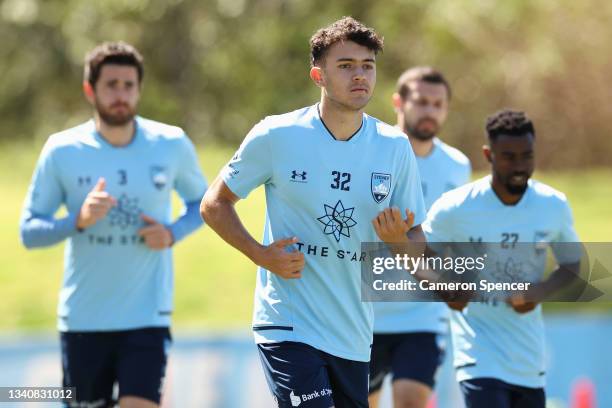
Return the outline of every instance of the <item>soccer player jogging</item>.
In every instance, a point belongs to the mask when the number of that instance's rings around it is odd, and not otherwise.
[[[544,331],[541,307],[538,303],[558,288],[570,282],[577,272],[580,258],[574,247],[560,244],[566,242],[579,242],[574,228],[571,211],[564,194],[542,183],[530,179],[534,169],[534,148],[535,130],[532,122],[522,111],[504,110],[489,117],[485,126],[489,144],[483,148],[485,157],[491,164],[491,175],[444,194],[432,207],[423,228],[432,248],[444,242],[467,243],[465,248],[480,245],[495,249],[499,262],[490,262],[486,273],[505,278],[510,274],[516,280],[524,273],[533,282],[526,293],[512,295],[505,301],[472,302],[458,301],[452,303],[451,328],[457,377],[468,408],[545,408],[545,391]],[[551,248],[559,266],[547,279],[543,280],[547,247]],[[521,243],[533,243],[527,251],[521,249]]]
[[[85,63],[84,94],[94,109],[94,119],[51,136],[46,143],[39,158],[25,203],[21,223],[21,239],[27,248],[45,247],[67,240],[63,281],[58,308],[58,328],[60,332],[64,387],[76,387],[76,399],[71,406],[114,406],[113,386],[117,383],[120,407],[155,407],[159,405],[170,340],[169,332],[173,287],[172,246],[202,225],[198,207],[207,186],[198,164],[194,147],[182,129],[136,116],[143,75],[142,57],[135,48],[125,43],[102,43],[87,55]],[[171,194],[174,189],[184,201],[185,210],[175,222],[171,221]],[[68,216],[56,219],[55,214],[63,204]]]
[[[425,215],[416,160],[405,135],[399,130],[363,113],[376,83],[376,56],[383,46],[382,39],[371,29],[348,16],[316,32],[310,40],[312,65],[309,78],[322,90],[320,103],[286,114],[267,117],[251,130],[236,153],[204,196],[201,209],[204,219],[221,237],[259,265],[255,293],[253,331],[269,386],[280,407],[368,407],[368,365],[372,335],[373,314],[371,303],[361,301],[361,264],[367,254],[361,252],[361,243],[374,241],[397,242],[424,241],[420,225]],[[234,204],[259,185],[265,185],[267,208],[263,244],[258,243],[244,228],[234,209]]]
[[[377,407],[381,387],[387,373],[392,375],[393,399],[395,408],[425,408],[435,383],[435,375],[444,355],[444,337],[448,330],[448,308],[441,302],[375,302],[374,307],[375,316],[374,335],[370,365],[370,407]],[[440,72],[430,67],[414,67],[404,72],[398,79],[396,91],[393,96],[393,104],[397,114],[397,125],[408,137],[416,156],[426,209],[444,193],[468,182],[471,174],[470,161],[463,153],[443,142],[436,136],[447,117],[451,93],[449,84]]]

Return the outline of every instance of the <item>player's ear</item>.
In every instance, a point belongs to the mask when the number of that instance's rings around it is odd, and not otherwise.
[[[402,100],[400,95],[398,94],[400,93],[394,92],[392,96],[392,102],[394,109],[396,113],[399,113],[400,110],[402,105]]]
[[[85,80],[84,82],[83,80],[83,91],[85,96],[88,101],[92,104],[94,103],[95,96],[95,92],[93,88],[93,87],[89,81]]]
[[[322,72],[322,68],[321,68],[317,66],[313,66],[310,70],[310,77],[313,81],[318,87],[323,87],[324,83]]]
[[[489,163],[492,163],[492,154],[491,149],[489,145],[483,145],[482,148],[483,153],[486,159]]]

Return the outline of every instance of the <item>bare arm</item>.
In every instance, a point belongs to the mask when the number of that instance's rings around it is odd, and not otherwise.
[[[552,273],[548,279],[534,284],[530,286],[529,290],[524,293],[511,296],[507,301],[517,313],[526,313],[531,311],[540,303],[546,300],[549,296],[573,283],[578,278],[580,270],[580,262],[564,264],[558,266]]]
[[[207,191],[202,200],[200,207],[200,214],[207,224],[226,242],[241,252],[256,264],[284,278],[299,278],[304,265],[304,255],[298,251],[288,252],[284,248],[297,242],[297,237],[292,237],[279,240],[267,246],[262,245],[253,238],[243,225],[235,209],[235,203],[240,199],[227,186],[221,178],[217,177]]]
[[[420,224],[413,227],[414,214],[406,209],[406,219],[403,219],[399,208],[394,207],[392,208],[387,208],[379,213],[372,221],[375,230],[378,236],[383,242],[387,243],[393,255],[398,254],[402,256],[406,254],[411,257],[418,257],[423,255],[432,256],[431,250],[426,247],[426,238]],[[451,292],[445,293],[439,292],[440,298],[445,300],[448,305],[451,309],[460,311],[467,305],[470,294],[466,292],[452,293]],[[435,281],[439,279],[439,273],[429,270],[418,270],[413,276],[418,280],[431,280]]]
[[[426,238],[421,226],[422,225],[418,225],[414,227],[413,227],[408,231],[407,236],[410,242],[415,243],[419,242],[420,243],[426,243]]]

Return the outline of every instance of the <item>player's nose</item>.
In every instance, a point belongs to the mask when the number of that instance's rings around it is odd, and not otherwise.
[[[356,81],[365,81],[366,79],[365,70],[361,67],[356,67],[353,74],[353,80]]]

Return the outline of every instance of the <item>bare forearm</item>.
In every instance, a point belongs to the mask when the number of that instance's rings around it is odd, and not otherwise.
[[[411,228],[404,236],[402,241],[387,244],[391,252],[394,257],[398,255],[401,257],[408,256],[408,257],[417,258],[423,255],[426,248],[426,239],[420,225]]]
[[[243,225],[236,211],[233,203],[229,201],[205,195],[200,207],[200,214],[207,224],[225,241],[251,259],[254,263],[258,264],[257,259],[257,255],[262,247],[250,234]]]
[[[284,279],[296,279],[301,278],[301,272],[304,268],[305,263],[304,254],[296,250],[291,250],[292,245],[299,241],[296,236],[279,239],[265,246],[258,243],[245,228],[235,210],[234,205],[240,198],[230,190],[221,177],[217,177],[205,194],[200,207],[201,216],[206,222],[221,238],[248,257],[257,265],[266,270],[275,274]]]
[[[528,297],[534,297],[536,301],[543,301],[547,299],[558,291],[572,284],[578,278],[580,265],[578,262],[574,264],[567,264],[558,266],[551,274],[549,278],[532,286],[530,290],[531,296],[528,292]]]
[[[417,225],[417,226],[412,228],[408,231],[407,236],[411,243],[426,243],[427,241],[424,233],[422,229],[421,225]]]

